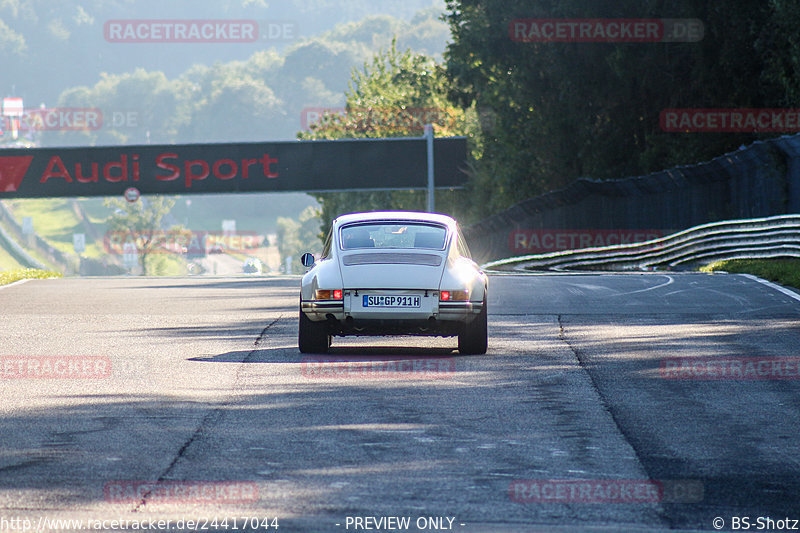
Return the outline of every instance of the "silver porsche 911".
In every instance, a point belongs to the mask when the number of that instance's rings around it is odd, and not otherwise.
[[[344,215],[334,220],[320,259],[317,263],[311,254],[304,254],[302,261],[305,267],[313,267],[302,277],[299,322],[299,350],[304,353],[326,353],[330,347],[332,336],[365,335],[407,335],[458,336],[458,350],[463,354],[484,354],[487,349],[487,300],[488,278],[472,259],[455,220],[445,215],[414,212],[370,212]]]

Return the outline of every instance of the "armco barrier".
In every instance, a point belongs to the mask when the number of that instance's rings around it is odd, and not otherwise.
[[[28,268],[45,269],[44,265],[29,254],[15,241],[11,237],[0,225],[0,246],[6,249],[14,259],[24,267]]]
[[[48,243],[38,234],[34,234],[32,243],[34,248],[38,253],[43,258],[59,268],[62,273],[67,274],[71,274],[75,269],[76,261],[71,261],[67,255],[56,249]],[[5,205],[0,200],[0,219],[10,229],[5,236],[13,245],[22,250],[18,243],[23,240],[24,237],[22,228]],[[42,268],[43,264],[32,258],[33,262],[26,259],[25,262],[35,268]],[[29,258],[31,256],[25,252]]]
[[[685,230],[666,237],[635,244],[602,247],[517,257],[486,263],[483,268],[498,270],[638,270],[656,268],[681,268],[727,259],[785,257],[800,257],[800,214],[711,223]]]

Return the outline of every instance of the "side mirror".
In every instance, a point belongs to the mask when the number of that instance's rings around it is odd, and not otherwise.
[[[301,263],[304,267],[309,268],[313,266],[315,261],[314,255],[310,253],[304,253],[301,257]]]

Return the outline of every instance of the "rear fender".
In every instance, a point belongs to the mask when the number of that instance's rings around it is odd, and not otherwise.
[[[486,294],[486,289],[488,285],[488,279],[485,273],[482,272],[472,260],[461,257],[453,260],[448,261],[448,265],[443,274],[440,286],[440,290],[449,290],[468,289],[470,292],[470,301],[475,302],[479,302],[483,301]]]
[[[317,289],[339,289],[343,288],[341,272],[336,261],[332,259],[327,259],[319,262],[308,272],[303,277],[301,283],[301,300],[306,301],[314,300],[314,294]]]

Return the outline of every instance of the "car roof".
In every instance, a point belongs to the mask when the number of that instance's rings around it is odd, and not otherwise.
[[[365,212],[348,214],[339,216],[334,221],[334,226],[340,226],[351,223],[375,221],[394,221],[425,222],[442,224],[452,229],[456,228],[456,222],[453,218],[446,215],[434,213],[405,211],[376,211],[374,212]]]

